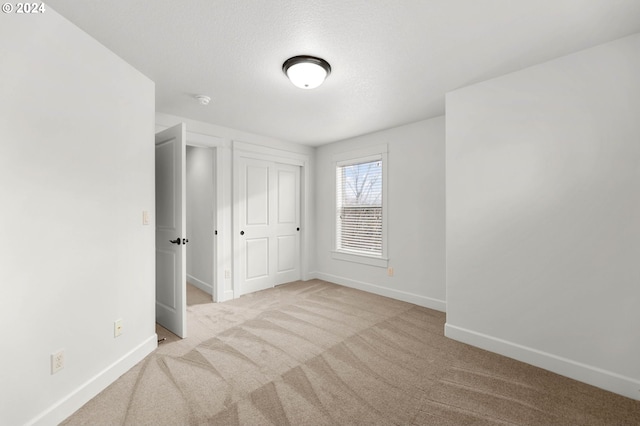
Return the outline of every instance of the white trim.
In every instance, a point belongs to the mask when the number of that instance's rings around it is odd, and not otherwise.
[[[246,153],[259,154],[266,156],[274,156],[278,158],[296,159],[303,161],[307,160],[313,154],[313,148],[305,146],[295,146],[300,149],[292,150],[278,148],[250,143],[233,139],[233,146],[234,150],[243,151]],[[292,164],[289,160],[286,164]]]
[[[347,261],[380,267],[388,267],[388,229],[389,217],[388,200],[389,196],[388,189],[388,144],[383,144],[340,153],[332,154],[333,182],[333,207],[332,258],[338,260]],[[381,161],[382,165],[382,250],[380,256],[369,256],[343,251],[338,248],[337,234],[338,227],[336,215],[338,202],[336,193],[337,189],[337,178],[336,173],[337,167],[377,160]]]
[[[314,271],[313,272],[309,272],[304,276],[302,280],[305,281],[313,280],[314,279],[318,279],[318,272]]]
[[[240,149],[236,148],[234,141],[234,154],[237,154],[237,158],[257,159],[282,164],[284,164],[302,167],[305,163],[306,158],[299,158],[299,156],[291,156],[291,157],[269,154],[265,154],[261,152],[253,152]]]
[[[221,147],[229,147],[231,144],[231,140],[226,138],[216,136],[211,134],[199,132],[192,129],[190,130],[187,124],[187,145],[212,148]],[[172,126],[156,122],[156,133],[166,129]],[[185,119],[180,122],[184,123]]]
[[[311,176],[313,172],[310,165],[311,157],[305,155],[303,163],[300,166],[300,218],[301,222],[300,243],[300,256],[301,278],[303,281],[308,274],[309,266],[311,262],[310,258],[312,251],[311,245],[314,240],[312,237],[311,206],[311,200],[316,194],[312,192],[311,185],[312,185]]]
[[[636,400],[640,400],[640,381],[612,372],[549,353],[474,331],[445,323],[445,336],[458,341],[518,360],[553,372]]]
[[[215,148],[230,145],[230,141],[226,139],[211,135],[190,131],[187,127],[187,145],[208,148]]]
[[[333,283],[383,296],[439,311],[446,312],[446,303],[445,301],[398,290],[391,289],[368,283],[324,273],[316,272],[314,274],[316,278]]]
[[[383,144],[381,145],[373,146],[349,151],[338,153],[332,155],[332,162],[347,162],[351,160],[358,160],[361,158],[371,157],[376,156],[380,156],[381,154],[388,153],[388,144]]]
[[[222,147],[216,149],[216,195],[217,199],[216,204],[216,230],[219,232],[214,237],[216,244],[216,279],[214,279],[214,301],[219,302],[233,299],[233,284],[232,278],[226,278],[225,271],[233,272],[233,248],[232,244],[233,240],[232,233],[233,211],[232,207],[233,199],[233,191],[232,184],[233,180],[232,159],[232,154],[231,145]],[[229,291],[232,295],[231,297],[226,296]]]
[[[389,259],[384,257],[378,256],[370,256],[365,254],[353,253],[348,252],[339,250],[332,250],[332,258],[338,260],[347,261],[357,263],[384,268],[388,267],[388,263]]]
[[[187,279],[188,283],[213,296],[213,285],[212,285],[201,280],[200,280],[192,275],[188,274],[187,275]]]
[[[92,378],[34,418],[25,424],[30,425],[46,425],[59,424],[116,380],[151,353],[157,348],[157,335],[154,333],[153,335]]]
[[[225,177],[231,174],[231,167],[224,158],[230,151],[232,142],[227,139],[207,134],[194,131],[187,128],[187,133],[186,144],[190,146],[196,146],[213,149],[214,161],[214,194],[215,198],[214,221],[215,230],[219,231],[217,235],[212,235],[212,241],[215,257],[213,263],[213,269],[212,273],[214,278],[211,291],[203,290],[211,293],[214,301],[219,302],[219,296],[224,290],[226,283],[224,276],[224,269],[231,269],[231,266],[224,264],[224,259],[229,257],[225,247],[225,236],[231,233],[229,221],[225,216],[229,214],[225,202],[225,196],[227,191],[225,185]]]
[[[235,299],[234,298],[234,291],[232,290],[225,290],[224,294],[224,298],[221,300],[219,300],[219,302],[223,302],[231,300]]]
[[[381,152],[376,154],[360,157],[337,161],[335,162],[337,167],[341,167],[360,164],[365,163],[379,161],[383,159],[383,152]]]

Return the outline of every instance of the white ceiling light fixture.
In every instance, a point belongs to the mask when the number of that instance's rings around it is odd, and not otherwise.
[[[282,68],[284,73],[295,86],[304,89],[312,89],[321,85],[331,72],[331,67],[328,62],[323,59],[311,56],[302,55],[293,57],[286,60],[283,64]]]

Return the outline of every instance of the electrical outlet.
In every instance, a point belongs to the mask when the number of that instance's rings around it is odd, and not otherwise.
[[[146,211],[146,210],[142,212],[142,221],[143,225],[149,225],[150,220],[149,211]]]
[[[394,275],[394,268],[392,267],[388,267],[388,268],[387,272],[390,277]]]
[[[54,374],[64,368],[64,350],[59,350],[59,351],[51,354],[51,374]]]
[[[114,322],[114,337],[117,337],[121,335],[123,330],[123,328],[122,319],[119,319]]]

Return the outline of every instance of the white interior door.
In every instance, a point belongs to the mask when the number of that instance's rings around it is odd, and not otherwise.
[[[240,272],[239,283],[240,295],[272,287],[276,285],[300,279],[300,167],[255,159],[241,158],[239,162],[239,242]]]
[[[186,337],[186,241],[186,221],[185,154],[186,129],[183,123],[156,134],[155,147],[156,228],[156,322],[180,337]]]

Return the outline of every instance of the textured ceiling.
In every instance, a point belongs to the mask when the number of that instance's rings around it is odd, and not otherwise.
[[[444,114],[444,100],[446,92],[640,31],[640,0],[255,0],[91,0],[49,0],[48,4],[150,78],[156,83],[156,107],[158,111],[298,143],[317,145]],[[281,66],[287,58],[302,54],[322,57],[332,65],[332,75],[316,90],[302,90],[293,86],[282,73]],[[212,102],[204,108],[193,98],[197,93],[212,96]]]

